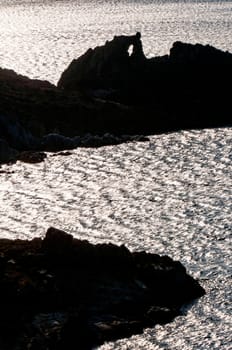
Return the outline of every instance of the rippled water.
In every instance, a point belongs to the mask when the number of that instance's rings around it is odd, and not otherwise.
[[[146,250],[154,253],[167,254],[173,258],[180,260],[194,277],[198,278],[207,291],[207,295],[199,300],[188,312],[186,317],[179,317],[172,323],[146,330],[144,334],[102,346],[101,350],[118,349],[171,349],[195,350],[218,349],[229,350],[231,345],[231,272],[232,194],[232,128],[197,131],[187,131],[154,136],[146,143],[131,143],[94,149],[75,149],[72,155],[67,157],[49,155],[44,163],[33,165],[18,163],[12,166],[1,166],[9,173],[1,173],[0,191],[1,215],[0,228],[1,236],[10,238],[14,237],[27,238],[45,234],[46,229],[51,225],[63,229],[79,238],[86,238],[93,242],[103,242],[108,241],[119,244],[124,244],[132,250]]]
[[[188,131],[151,137],[148,143],[131,143],[94,149],[76,149],[70,157],[48,155],[44,163],[34,165],[18,163],[9,167],[5,165],[0,168],[0,236],[10,238],[30,238],[44,235],[47,228],[52,225],[65,230],[80,238],[86,238],[93,242],[109,241],[119,244],[123,243],[132,250],[146,250],[154,253],[167,254],[183,263],[194,277],[198,278],[208,293],[187,312],[186,317],[179,317],[172,323],[146,330],[143,334],[102,346],[100,350],[156,350],[160,349],[171,350],[230,350],[232,325],[231,288],[232,176],[232,128],[197,131]],[[167,53],[173,42],[179,40],[212,44],[222,49],[232,51],[232,1],[208,1],[94,0],[71,0],[67,1],[43,0],[0,0],[0,66],[11,68],[30,77],[43,78],[55,82],[69,62],[90,47],[102,44],[116,34],[134,34],[137,30],[142,32],[145,52],[148,56]]]
[[[210,44],[222,49],[232,51],[232,1],[192,1],[188,0],[182,1],[126,0],[70,0],[66,1],[46,0],[0,0],[0,67],[7,67],[34,78],[44,78],[56,83],[61,73],[65,69],[72,59],[80,56],[90,47],[104,44],[106,40],[112,39],[114,35],[127,34],[133,34],[137,31],[141,31],[146,55],[151,56],[168,53],[174,41],[179,40],[193,43],[198,42],[205,44]]]

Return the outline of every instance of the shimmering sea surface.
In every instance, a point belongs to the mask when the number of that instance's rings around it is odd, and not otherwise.
[[[80,56],[89,48],[104,44],[106,40],[111,40],[113,36],[122,34],[131,35],[138,31],[142,33],[145,54],[149,57],[168,53],[174,41],[179,40],[194,43],[210,44],[222,49],[232,51],[232,1],[195,1],[187,0],[183,1],[155,0],[59,0],[0,0],[0,67],[7,67],[34,78],[43,78],[56,83],[60,76],[61,72],[65,69],[72,59]]]
[[[190,308],[183,309],[183,315],[167,325],[145,330],[143,334],[103,345],[100,350],[231,350],[232,309],[231,284],[232,266],[232,128],[189,131],[152,136],[147,143],[130,143],[93,149],[76,149],[69,157],[48,155],[44,163],[32,165],[19,162],[11,166],[0,166],[0,237],[29,239],[36,236],[43,236],[50,225],[63,229],[79,238],[88,239],[92,242],[111,242],[125,245],[133,251],[145,250],[153,253],[166,254],[182,262],[190,274],[199,280],[208,293]],[[82,0],[57,1],[53,0],[0,0],[0,67],[7,67],[34,78],[47,79],[55,83],[64,69],[72,59],[84,53],[86,49],[100,45],[118,34],[132,34],[141,30],[145,50],[147,56],[166,54],[175,40],[211,44],[224,50],[232,51],[232,1],[167,1],[135,0],[104,1]]]
[[[144,250],[155,253],[166,254],[181,261],[186,267],[190,274],[199,279],[208,294],[193,305],[185,317],[181,316],[168,325],[146,330],[143,334],[102,346],[101,350],[122,349],[134,349],[199,350],[216,349],[227,350],[231,349],[232,306],[231,301],[232,184],[232,128],[197,131],[188,131],[159,135],[150,137],[150,142],[140,143],[135,142],[96,149],[77,149],[68,157],[49,154],[44,163],[33,165],[18,162],[11,166],[4,165],[0,170],[9,172],[0,174],[0,211],[1,215],[0,228],[1,236],[9,238],[30,238],[44,235],[47,228],[51,225],[63,229],[79,238],[88,239],[92,242],[112,242],[118,244],[124,244],[129,248],[137,251]]]

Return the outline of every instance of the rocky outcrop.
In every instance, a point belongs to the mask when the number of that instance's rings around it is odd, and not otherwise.
[[[79,90],[82,88],[101,88],[104,92],[104,88],[106,88],[105,94],[109,89],[122,88],[124,84],[128,84],[128,79],[132,79],[131,70],[138,68],[138,66],[143,64],[146,60],[143,51],[140,33],[136,33],[136,35],[128,36],[115,36],[112,41],[107,41],[104,46],[97,47],[94,49],[90,49],[83,55],[77,59],[74,59],[66,70],[62,74],[57,86],[66,90]],[[130,46],[132,49],[132,54],[129,53]]]
[[[48,156],[43,152],[60,152],[58,151],[73,149],[77,147],[93,147],[95,148],[108,145],[116,145],[125,142],[133,142],[131,141],[142,142],[149,141],[149,139],[141,135],[115,135],[108,133],[101,135],[96,135],[88,133],[79,136],[71,137],[66,136],[56,133],[52,133],[46,134],[42,137],[37,137],[32,135],[31,132],[22,127],[16,118],[4,117],[0,115],[0,163],[11,163],[18,160],[23,162],[36,163],[43,161]]]
[[[60,91],[54,86],[46,82],[34,80],[18,75],[12,71],[4,70],[0,70],[0,163],[5,162],[31,160],[32,162],[39,161],[44,158],[33,152],[44,151],[53,152],[80,147],[99,147],[105,145],[111,145],[134,140],[144,140],[144,138],[130,135],[116,135],[105,132],[111,128],[109,126],[113,120],[116,126],[124,116],[128,115],[129,109],[118,104],[102,101],[95,101],[84,96],[80,97],[78,93],[71,94]],[[31,151],[30,157],[25,157],[25,152]],[[120,125],[121,130],[123,133],[123,125]]]
[[[232,54],[217,49],[209,45],[189,44],[178,42],[174,43],[169,55],[147,59],[144,55],[140,36],[138,32],[135,36],[124,36],[116,37],[104,45],[88,51],[78,59],[72,61],[70,65],[61,76],[57,86],[67,91],[73,91],[83,89],[93,96],[100,96],[106,100],[115,101],[135,107],[133,125],[134,129],[139,129],[144,133],[149,133],[186,128],[198,128],[231,125],[231,117],[228,113],[230,102],[228,83],[232,78]],[[136,53],[129,55],[128,50],[129,45],[133,46]]]
[[[42,350],[63,349],[90,349],[106,341],[118,339],[142,332],[145,327],[151,327],[158,323],[164,323],[168,322],[181,313],[180,309],[183,304],[203,295],[205,290],[194,279],[187,274],[185,268],[178,262],[174,261],[168,257],[142,252],[131,253],[125,246],[116,246],[112,244],[101,244],[93,245],[88,242],[75,239],[70,235],[54,228],[49,228],[44,239],[36,238],[31,241],[12,241],[4,239],[0,239],[0,301],[1,305],[0,322],[0,339],[1,349],[9,350],[38,349]]]
[[[170,83],[178,89],[182,89],[177,79],[172,82],[173,76],[178,72],[178,78],[181,79],[185,78],[186,82],[191,86],[193,77],[197,74],[198,84],[207,83],[206,78],[209,79],[209,76],[202,75],[205,71],[209,72],[213,79],[223,72],[231,73],[232,59],[232,54],[217,49],[209,45],[194,44],[188,44],[180,42],[175,42],[170,50],[170,54],[165,56],[148,59],[144,56],[140,33],[133,36],[115,36],[112,41],[106,42],[104,46],[97,47],[94,49],[90,49],[83,55],[77,59],[73,60],[69,66],[62,74],[57,87],[71,91],[79,90],[84,87],[86,89],[103,89],[106,93],[106,97],[111,98],[116,89],[120,97],[120,90],[124,90],[124,84],[128,88],[132,89],[133,93],[138,89],[143,98],[151,95],[155,98],[154,92],[161,90],[164,94],[166,92],[161,89],[164,84],[168,93]],[[141,97],[138,101],[131,95],[133,104],[141,103]],[[131,45],[133,49],[131,56],[128,50]],[[149,104],[153,101],[146,100]],[[214,89],[218,89],[215,83]],[[227,78],[223,75],[222,79]]]
[[[90,98],[84,94],[78,92],[68,93],[57,88],[53,85],[42,81],[32,80],[5,69],[0,70],[0,126],[3,126],[5,138],[11,143],[13,137],[14,147],[16,142],[20,143],[19,147],[24,149],[30,146],[31,136],[33,136],[32,145],[37,137],[41,138],[48,134],[59,134],[68,137],[82,136],[87,133],[102,134],[109,131],[110,120],[120,124],[121,119],[130,112],[129,108],[113,102],[101,101]]]
[[[214,64],[225,65],[231,65],[232,58],[232,54],[228,52],[224,52],[209,45],[193,44],[185,43],[178,41],[173,44],[173,46],[170,50],[169,60],[173,63],[187,64],[191,63],[196,64],[203,64],[210,65]]]
[[[20,151],[58,151],[79,147],[97,147],[108,144],[116,144],[133,139],[132,135],[145,135],[182,129],[228,126],[232,124],[230,109],[231,99],[229,85],[232,79],[232,54],[219,50],[208,45],[195,45],[178,42],[174,43],[169,55],[149,59],[144,56],[140,32],[130,36],[117,36],[103,45],[89,50],[79,58],[74,60],[61,76],[57,87],[45,81],[33,80],[6,69],[0,69],[0,138],[3,142],[1,149],[9,148],[5,156],[1,155],[0,162],[12,158],[10,149]],[[125,133],[131,137],[124,137]]]

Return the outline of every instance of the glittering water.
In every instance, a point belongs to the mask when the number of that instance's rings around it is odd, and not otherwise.
[[[232,1],[194,1],[187,0],[183,1],[125,0],[70,0],[66,1],[46,0],[0,0],[0,67],[6,66],[30,77],[47,79],[56,83],[61,73],[65,69],[72,59],[80,56],[90,47],[104,44],[106,40],[112,39],[114,35],[127,34],[133,34],[137,31],[141,31],[146,55],[151,56],[168,53],[174,41],[181,40],[186,42],[210,44],[222,49],[232,51]]]
[[[186,315],[167,325],[145,330],[143,334],[102,346],[100,350],[161,350],[230,350],[232,322],[231,286],[232,178],[232,128],[197,131],[188,131],[150,137],[150,143],[131,143],[94,149],[76,149],[70,157],[49,156],[44,163],[33,165],[18,163],[10,167],[5,165],[0,168],[0,236],[10,238],[29,238],[44,235],[47,228],[52,225],[65,230],[80,238],[86,238],[93,242],[109,241],[119,244],[123,243],[132,250],[146,250],[154,253],[167,254],[183,263],[191,274],[206,288],[207,294],[189,310],[184,310]],[[134,34],[137,30],[142,32],[145,52],[148,56],[167,53],[172,44],[176,40],[211,44],[222,49],[232,51],[232,1],[214,1],[86,0],[57,1],[53,0],[0,0],[0,66],[11,68],[23,74],[56,82],[63,70],[72,59],[84,53],[87,48],[102,44],[116,34]]]
[[[102,350],[121,349],[178,350],[231,349],[231,285],[232,181],[232,128],[197,131],[188,131],[151,137],[148,143],[131,143],[94,149],[75,149],[72,155],[67,157],[49,155],[44,163],[33,165],[18,163],[12,166],[2,166],[8,173],[0,173],[0,207],[1,215],[0,228],[1,236],[27,238],[43,235],[50,224],[63,229],[79,238],[86,238],[93,242],[103,242],[108,241],[119,244],[124,244],[132,250],[146,250],[150,252],[170,255],[172,258],[180,260],[194,277],[198,278],[207,291],[207,295],[199,300],[187,313],[187,317],[179,317],[173,322],[165,326],[157,326],[153,329],[146,330],[144,334],[102,346]]]

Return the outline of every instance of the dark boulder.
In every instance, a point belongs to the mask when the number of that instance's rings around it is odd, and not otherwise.
[[[23,151],[18,154],[17,159],[18,160],[22,162],[29,163],[38,163],[43,162],[46,157],[47,157],[46,153],[42,152],[30,151]]]
[[[203,295],[204,291],[197,281],[188,275],[184,267],[178,262],[174,261],[168,257],[142,252],[132,253],[124,246],[118,246],[111,244],[101,244],[93,245],[88,242],[75,239],[69,234],[54,228],[49,228],[44,239],[36,238],[30,241],[0,239],[0,298],[1,302],[0,325],[0,343],[3,349],[19,350],[30,349],[48,350],[73,348],[82,349],[90,349],[106,341],[118,339],[142,332],[145,327],[151,327],[158,323],[164,323],[168,322],[181,313],[181,305]]]

